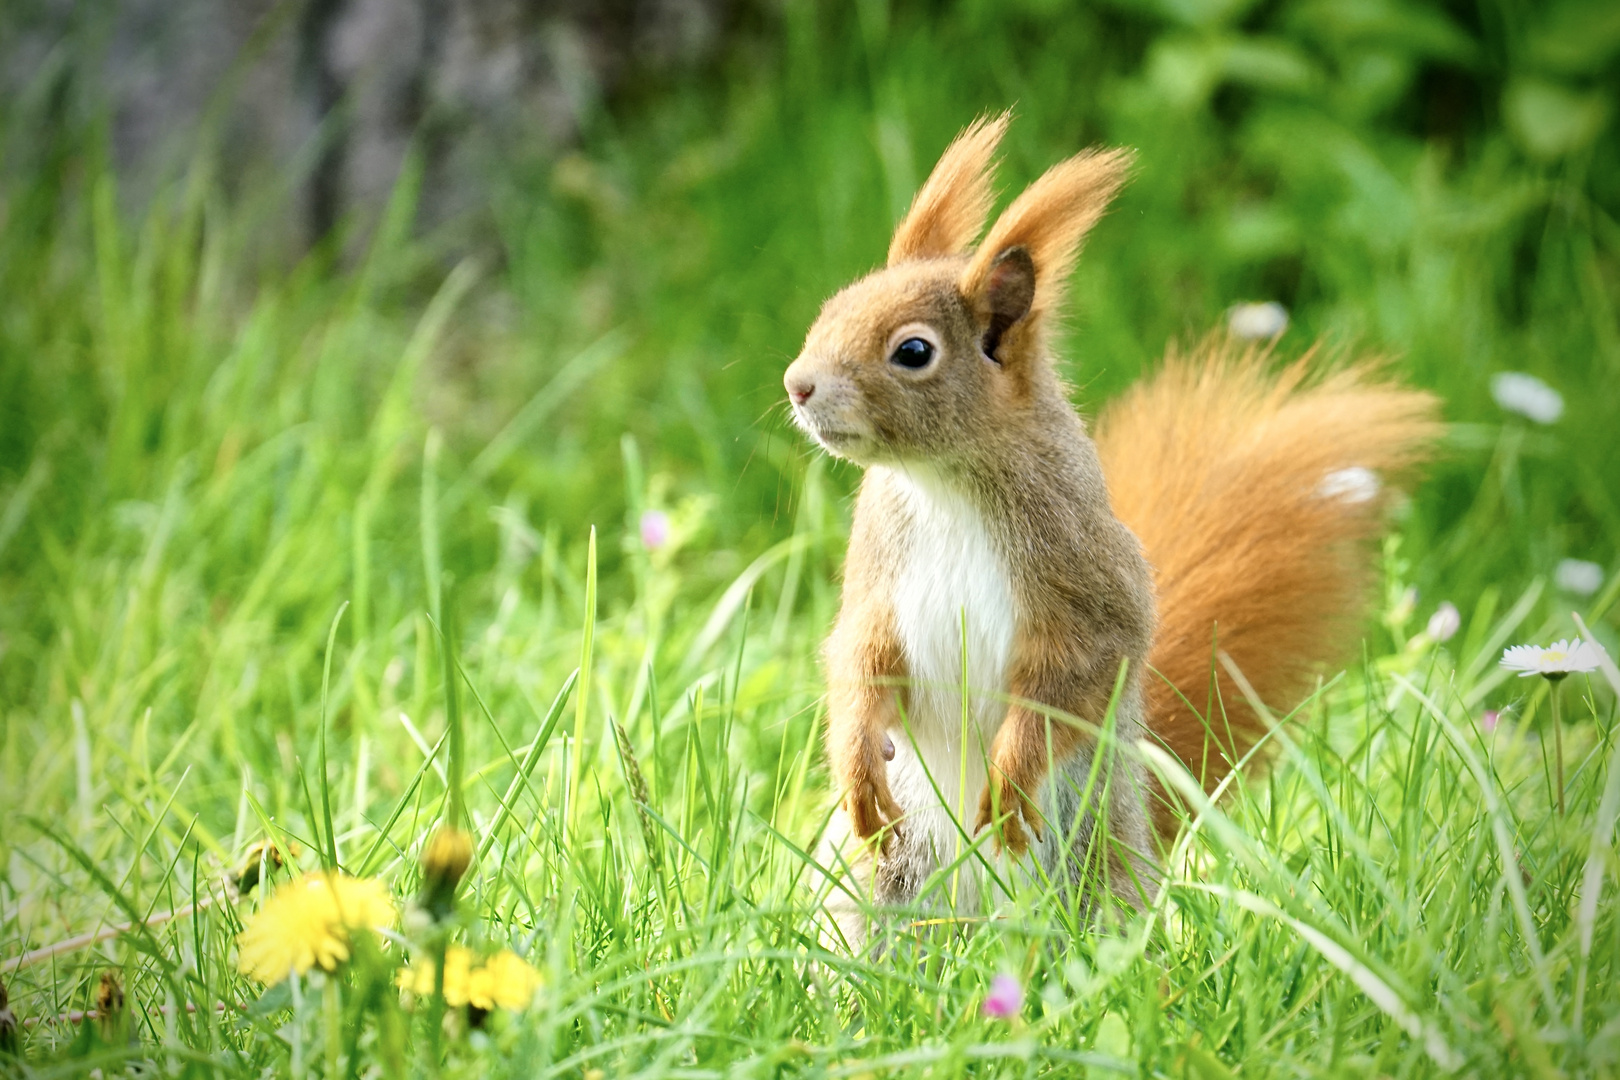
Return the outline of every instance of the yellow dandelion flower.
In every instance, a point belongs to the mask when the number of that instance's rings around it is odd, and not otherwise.
[[[478,1010],[490,1011],[494,1009],[493,988],[493,981],[487,967],[481,966],[471,971],[468,982],[468,1003]]]
[[[458,1007],[468,1003],[472,954],[470,950],[463,946],[452,945],[447,951],[445,961],[445,970],[442,990],[446,1004],[452,1007]]]
[[[396,977],[396,984],[400,989],[408,992],[417,997],[426,997],[434,992],[434,980],[435,966],[430,959],[421,959],[400,967]]]
[[[473,965],[474,955],[466,946],[452,945],[447,948],[443,995],[446,1004],[452,1007],[468,1005],[487,1011],[498,1007],[515,1011],[525,1008],[531,1003],[539,983],[539,974],[534,968],[509,950],[502,950],[478,966]],[[418,997],[426,997],[434,992],[434,962],[429,959],[422,959],[400,969],[396,981],[398,986]]]
[[[443,992],[446,1003],[453,1007],[468,1004],[473,955],[466,946],[451,944],[446,951]],[[398,986],[418,997],[425,997],[434,993],[436,968],[433,959],[423,958],[401,968],[396,980]]]
[[[350,929],[378,929],[393,924],[396,906],[384,885],[376,879],[358,879],[334,873],[306,875],[282,885],[264,904],[238,937],[240,971],[265,985],[278,983],[293,973],[303,974],[316,965],[329,972],[350,957]]]
[[[537,970],[510,950],[503,949],[488,959],[483,967],[474,976],[474,987],[483,994],[485,1001],[480,1001],[477,992],[472,997],[473,1003],[486,1010],[495,1006],[514,1011],[523,1009],[532,1003],[540,981]]]

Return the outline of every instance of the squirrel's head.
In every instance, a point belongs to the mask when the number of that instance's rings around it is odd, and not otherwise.
[[[1049,366],[1046,339],[1081,241],[1125,178],[1131,157],[1126,151],[1088,151],[1054,166],[1022,193],[997,220],[978,248],[972,247],[990,212],[992,156],[1010,118],[1006,115],[976,120],[947,149],[893,235],[886,266],[844,288],[827,301],[784,379],[796,422],[829,452],[864,465],[917,459],[946,460],[1002,430],[1009,413],[1031,397]]]

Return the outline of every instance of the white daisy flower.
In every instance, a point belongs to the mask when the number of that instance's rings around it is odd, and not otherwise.
[[[1290,323],[1287,310],[1279,303],[1269,301],[1261,303],[1247,303],[1235,305],[1228,313],[1228,325],[1230,333],[1235,337],[1246,340],[1257,340],[1272,339],[1281,335]]]
[[[1584,597],[1595,594],[1602,585],[1604,576],[1602,567],[1598,563],[1577,559],[1563,559],[1557,564],[1554,575],[1556,583],[1560,589],[1571,594]]]
[[[1491,378],[1492,395],[1503,409],[1526,417],[1540,424],[1552,424],[1560,418],[1564,410],[1564,400],[1561,394],[1536,376],[1520,372],[1499,372]]]
[[[1347,503],[1356,504],[1369,502],[1376,498],[1381,488],[1381,481],[1375,472],[1362,466],[1353,466],[1328,473],[1319,484],[1316,492],[1319,497],[1326,499],[1339,499]]]
[[[1461,627],[1460,611],[1449,600],[1440,604],[1429,620],[1427,626],[1427,634],[1434,642],[1444,642],[1454,636]]]
[[[1578,639],[1561,640],[1546,648],[1533,645],[1519,645],[1506,649],[1500,663],[1503,668],[1520,672],[1521,678],[1539,674],[1553,680],[1560,679],[1572,672],[1586,672],[1596,669],[1601,662],[1602,652],[1595,644]]]

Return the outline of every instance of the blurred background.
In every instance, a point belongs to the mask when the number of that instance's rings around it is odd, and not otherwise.
[[[122,686],[110,712],[278,709],[307,702],[325,628],[339,599],[353,599],[356,637],[408,639],[441,567],[466,586],[469,622],[499,626],[513,583],[528,582],[534,605],[578,605],[587,528],[602,529],[602,608],[626,612],[646,592],[645,549],[654,548],[668,605],[711,599],[797,528],[837,534],[854,471],[818,461],[784,421],[779,376],[825,295],[882,260],[889,229],[951,135],[984,110],[1016,109],[1001,179],[1009,195],[1057,159],[1097,142],[1137,148],[1137,175],[1082,256],[1063,351],[1079,405],[1092,411],[1176,344],[1223,326],[1234,304],[1272,300],[1290,317],[1277,350],[1296,356],[1320,336],[1334,350],[1377,354],[1443,398],[1453,434],[1403,514],[1385,564],[1415,621],[1444,598],[1480,625],[1527,589],[1540,618],[1585,609],[1611,642],[1620,520],[1620,7],[1609,0],[1165,0],[810,3],[806,0],[240,0],[9,0],[0,10],[0,686],[11,730]],[[841,547],[796,547],[758,572],[785,599],[775,624],[809,613],[804,649],[821,633]],[[356,700],[389,680],[386,650],[357,665]],[[668,630],[702,644],[710,628],[695,617]]]

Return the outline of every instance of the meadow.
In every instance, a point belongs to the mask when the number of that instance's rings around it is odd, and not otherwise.
[[[1620,26],[1608,5],[1147,3],[890,5],[785,3],[749,24],[716,72],[635,86],[591,116],[578,146],[559,156],[515,154],[476,221],[418,226],[419,169],[408,162],[385,213],[300,254],[277,242],[299,164],[249,190],[227,190],[205,131],[151,194],[133,199],[108,161],[107,123],[62,72],[0,108],[0,822],[0,1075],[859,1076],[1610,1076],[1620,1074],[1620,762],[1613,667],[1552,684],[1501,670],[1504,647],[1587,635],[1620,656],[1620,142],[1612,137]],[[989,915],[909,932],[884,958],[847,955],[819,933],[812,851],[829,812],[818,650],[833,614],[855,471],[816,455],[785,419],[780,378],[824,296],[881,260],[890,228],[949,137],[979,112],[1013,106],[1003,189],[1093,142],[1136,147],[1137,175],[1082,254],[1062,351],[1080,409],[1091,413],[1177,344],[1220,329],[1234,303],[1277,300],[1291,315],[1277,354],[1373,355],[1443,399],[1448,436],[1393,516],[1361,643],[1304,704],[1279,703],[1273,768],[1192,806],[1157,902],[1100,933],[1034,883]],[[238,938],[297,872],[379,880],[400,920],[354,936],[348,960],[269,986],[243,972]],[[534,984],[480,1007],[397,971],[435,956],[447,992],[449,943],[524,960]],[[473,850],[452,904],[423,877],[424,848],[445,822],[464,824]],[[1502,372],[1531,373],[1561,394],[1557,417],[1522,415],[1492,395]],[[1017,1008],[984,1010],[998,975],[1017,981]],[[1461,612],[1455,632],[1429,619],[1444,600]]]

